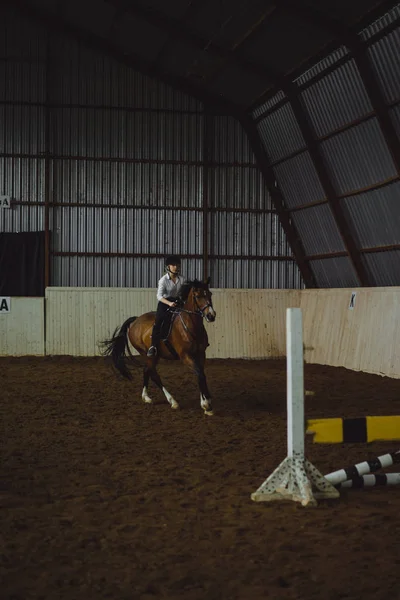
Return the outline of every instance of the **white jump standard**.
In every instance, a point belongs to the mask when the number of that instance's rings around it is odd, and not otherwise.
[[[255,493],[251,494],[251,499],[257,502],[265,501],[288,500],[299,502],[304,506],[317,504],[316,499],[322,499],[339,498],[339,491],[305,458],[304,449],[304,371],[303,348],[302,315],[301,308],[291,308],[286,311],[287,351],[287,424],[288,456],[265,481]]]

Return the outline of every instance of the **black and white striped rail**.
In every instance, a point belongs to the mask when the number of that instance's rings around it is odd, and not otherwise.
[[[366,487],[385,486],[391,486],[400,485],[400,473],[391,473],[389,474],[370,474],[364,475],[360,477],[355,477],[350,480],[341,483],[334,486],[338,489],[345,488],[353,488],[358,489]]]
[[[331,484],[335,486],[356,478],[359,478],[366,474],[375,472],[381,469],[383,469],[400,462],[400,450],[398,450],[372,459],[372,460],[362,462],[340,470],[325,475],[325,477]],[[352,487],[350,484],[345,487]]]

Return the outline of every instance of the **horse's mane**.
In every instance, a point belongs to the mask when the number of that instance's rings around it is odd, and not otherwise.
[[[184,301],[186,301],[188,297],[189,293],[192,288],[199,289],[208,289],[208,284],[204,282],[194,279],[195,280],[191,280],[185,281],[181,289],[180,294],[180,298]]]

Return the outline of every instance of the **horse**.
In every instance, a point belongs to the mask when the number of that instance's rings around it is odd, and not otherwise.
[[[213,415],[211,399],[204,370],[206,355],[206,349],[209,345],[207,333],[203,321],[211,322],[215,321],[216,313],[212,304],[212,294],[209,288],[209,278],[206,282],[196,280],[184,282],[176,307],[170,309],[172,313],[168,338],[161,341],[156,356],[147,357],[147,351],[151,344],[151,335],[155,317],[155,312],[148,312],[138,317],[130,317],[119,328],[117,327],[111,339],[102,342],[104,356],[110,356],[115,368],[123,377],[132,380],[132,376],[126,364],[126,349],[132,361],[136,361],[129,348],[128,339],[131,344],[144,359],[142,400],[147,404],[151,404],[152,400],[148,393],[148,387],[150,379],[162,390],[172,409],[179,409],[178,403],[164,386],[156,368],[160,358],[168,360],[181,360],[197,377],[200,394],[200,405],[206,415]]]

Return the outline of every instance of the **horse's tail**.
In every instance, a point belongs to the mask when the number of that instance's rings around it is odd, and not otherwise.
[[[130,356],[134,359],[130,351],[128,344],[127,332],[130,326],[138,317],[131,317],[125,321],[119,329],[117,327],[111,339],[103,341],[100,345],[104,348],[102,352],[103,356],[110,356],[114,366],[121,374],[124,377],[131,380],[132,376],[126,365],[126,359],[125,350],[127,349]]]

